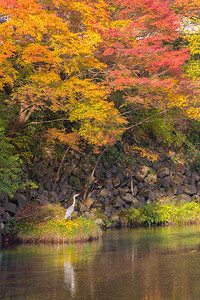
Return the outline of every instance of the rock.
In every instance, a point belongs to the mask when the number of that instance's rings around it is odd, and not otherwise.
[[[159,202],[163,204],[173,203],[173,202],[177,201],[177,197],[173,195],[169,196],[168,196],[160,199]]]
[[[116,176],[118,177],[121,182],[124,180],[124,176],[122,172],[122,171],[119,170]]]
[[[144,185],[141,181],[138,185],[138,189],[140,189],[144,188]]]
[[[149,190],[149,196],[148,200],[152,201],[156,200],[156,196],[154,192],[151,190]]]
[[[141,189],[138,193],[138,195],[146,199],[149,197],[149,188],[145,188]]]
[[[90,211],[88,209],[88,208],[81,203],[80,206],[80,212],[83,213]]]
[[[109,192],[110,191],[105,188],[104,188],[100,191],[99,195],[103,197],[107,197],[109,193]]]
[[[2,207],[0,207],[0,216],[4,214],[5,213],[5,209]]]
[[[122,198],[125,203],[133,203],[138,199],[136,198],[132,195],[133,194],[128,193],[127,194],[122,197],[124,198]]]
[[[8,199],[8,196],[3,192],[1,192],[0,195],[0,200],[3,200]]]
[[[107,170],[105,175],[107,179],[108,178],[112,178],[112,173],[110,169],[108,170]]]
[[[146,177],[149,171],[149,167],[145,166],[141,166],[140,171],[141,176],[144,178]]]
[[[87,219],[91,219],[94,218],[94,213],[92,212],[85,212],[84,214]]]
[[[4,230],[4,226],[3,222],[0,222],[0,231],[3,231]],[[1,237],[0,236],[0,238],[1,238]]]
[[[200,182],[197,182],[196,186],[197,192],[200,192]]]
[[[108,217],[112,216],[111,215],[111,208],[108,206],[107,206],[104,212],[104,215]]]
[[[145,203],[145,198],[141,196],[137,195],[137,200],[138,198],[139,203]]]
[[[182,202],[183,203],[187,203],[192,201],[191,197],[187,194],[183,194],[185,193],[178,195],[177,197],[178,201]]]
[[[66,197],[66,193],[63,193],[62,191],[60,192],[59,193],[58,198],[61,202],[65,201]],[[57,194],[57,193],[56,192],[56,194]]]
[[[170,186],[170,177],[169,176],[165,176],[165,177],[160,179],[161,186],[165,188],[166,186],[166,188]]]
[[[196,187],[192,185],[186,184],[183,186],[183,189],[184,193],[191,195],[193,195],[197,193]]]
[[[180,176],[183,176],[185,173],[185,169],[184,165],[177,164],[175,171],[175,175],[176,174]]]
[[[85,205],[89,210],[90,208],[93,204],[94,203],[94,199],[92,198],[87,198],[85,201]]]
[[[191,196],[192,201],[199,203],[200,203],[200,195],[198,194]]]
[[[80,181],[78,177],[71,175],[73,176],[70,176],[69,180],[69,184],[73,187],[75,187],[77,189],[81,189],[81,185]]]
[[[102,227],[105,227],[105,225],[104,221],[100,218],[99,218],[95,220],[94,219],[94,223],[95,223]]]
[[[176,173],[173,177],[173,179],[174,183],[180,186],[184,183],[184,177],[177,174]]]
[[[191,177],[193,178],[191,179],[195,181],[193,182],[197,182],[200,181],[200,177],[196,171],[193,171]]]
[[[121,182],[120,181],[119,177],[115,176],[117,177],[113,177],[113,185],[115,188],[119,186]]]
[[[17,206],[13,203],[6,201],[4,204],[5,211],[11,214],[12,215],[14,215],[17,211]]]
[[[100,162],[98,166],[98,171],[102,174],[106,172],[106,171],[102,162]]]
[[[172,189],[174,194],[177,196],[183,193],[183,189],[182,186],[178,185],[174,185]]]
[[[48,196],[50,201],[54,203],[59,200],[60,201],[63,201],[65,199],[61,200],[60,198],[56,192],[54,191],[52,192],[50,192]],[[60,193],[59,194],[60,196]]]
[[[133,189],[133,196],[136,196],[138,192],[138,189],[136,185],[135,185]]]
[[[155,198],[156,201],[161,199],[166,196],[166,192],[164,191],[158,190],[154,190]]]
[[[106,184],[105,185],[106,189],[110,190],[114,188],[113,187],[112,178],[108,178],[105,182]]]
[[[115,208],[123,208],[121,207],[125,206],[125,204],[123,200],[118,196],[112,201],[112,206]]]
[[[112,173],[115,174],[117,173],[119,168],[115,165],[113,165],[112,169]]]
[[[157,181],[157,175],[155,174],[149,174],[148,173],[147,180],[149,183],[154,182],[156,183]]]
[[[34,198],[34,202],[40,205],[49,204],[50,203],[48,199],[45,199],[47,198],[42,195],[38,195],[38,196],[35,200]]]
[[[110,218],[111,223],[112,221],[112,226],[115,227],[119,227],[121,225],[120,218],[118,215],[112,215]]]
[[[170,174],[169,168],[165,167],[159,170],[158,171],[158,176],[161,178],[171,175]]]

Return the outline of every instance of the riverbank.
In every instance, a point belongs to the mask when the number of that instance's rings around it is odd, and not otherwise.
[[[87,219],[82,217],[78,217],[74,219],[70,220],[65,220],[64,217],[65,213],[65,209],[61,205],[57,204],[49,204],[41,206],[30,204],[25,207],[17,214],[15,219],[6,224],[4,231],[4,235],[8,237],[8,241],[9,240],[26,243],[64,243],[71,242],[86,241],[99,238],[102,234],[102,231],[100,227],[95,221],[94,219]]]
[[[13,242],[28,243],[61,243],[80,242],[97,239],[103,235],[103,229],[119,227],[133,227],[156,226],[183,225],[200,224],[200,204],[195,202],[186,203],[176,202],[168,202],[164,199],[160,202],[155,202],[150,204],[137,206],[124,210],[117,214],[113,214],[110,218],[105,218],[105,216],[99,212],[94,213],[93,211],[85,216],[73,217],[72,220],[64,220],[65,209],[58,204],[50,204],[41,206],[30,204],[25,207],[16,215],[16,219],[9,222],[5,227],[4,235],[7,240],[7,243]]]

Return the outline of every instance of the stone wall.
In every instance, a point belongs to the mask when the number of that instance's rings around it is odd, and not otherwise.
[[[112,162],[112,160],[100,162],[95,173],[95,179],[90,187],[87,197],[84,201],[79,197],[79,202],[77,207],[82,213],[87,214],[93,207],[102,210],[103,214],[109,218],[113,214],[130,207],[163,199],[170,201],[179,201],[186,202],[195,201],[199,202],[200,196],[200,171],[196,170],[191,171],[188,165],[171,159],[164,155],[160,160],[153,163],[140,159],[139,163],[132,163],[125,166],[120,160]],[[73,155],[67,159],[64,164],[58,182],[56,183],[54,191],[52,191],[58,167],[48,167],[42,162],[36,161],[31,169],[26,171],[31,179],[38,185],[37,189],[18,190],[12,199],[4,194],[0,194],[0,221],[6,223],[19,210],[31,200],[39,204],[45,204],[49,202],[59,202],[66,207],[71,204],[72,194],[81,191],[90,175],[93,167],[95,163],[88,162],[87,157],[74,156]]]

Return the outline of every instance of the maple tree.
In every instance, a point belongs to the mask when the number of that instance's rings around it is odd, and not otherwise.
[[[12,105],[16,103],[19,108],[19,116],[11,131],[17,131],[30,117],[35,111],[48,109],[54,112],[60,112],[71,121],[79,123],[78,134],[92,144],[101,145],[114,142],[116,136],[122,132],[120,128],[124,121],[113,104],[106,101],[108,91],[102,83],[92,79],[105,65],[96,58],[94,53],[98,44],[102,41],[99,31],[106,18],[105,6],[103,1],[75,1],[57,0],[53,1],[21,0],[0,0],[0,16],[8,16],[7,21],[0,24],[0,89],[13,89],[7,102]]]
[[[198,100],[196,85],[190,81],[189,77],[184,74],[183,68],[190,55],[190,51],[188,47],[175,46],[180,38],[180,29],[182,24],[180,16],[183,12],[179,6],[179,10],[175,9],[178,5],[170,1],[156,0],[144,0],[140,1],[132,0],[120,0],[116,1],[110,1],[110,24],[103,33],[103,39],[102,48],[104,51],[100,58],[108,65],[105,71],[107,84],[112,87],[113,91],[122,90],[125,94],[124,98],[130,103],[144,105],[144,107],[153,107],[165,110],[171,107],[179,107],[188,112],[188,106],[196,107]]]

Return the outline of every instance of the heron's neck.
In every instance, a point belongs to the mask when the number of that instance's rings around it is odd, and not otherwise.
[[[75,206],[75,199],[76,197],[74,195],[73,200],[73,206]]]

